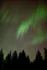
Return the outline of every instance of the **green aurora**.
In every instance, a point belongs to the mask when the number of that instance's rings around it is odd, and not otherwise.
[[[36,27],[37,23],[38,22],[42,20],[43,18],[45,20],[47,16],[47,12],[46,8],[44,8],[39,6],[36,10],[36,12],[35,12],[26,20],[22,22],[22,23],[17,30],[16,37],[19,38],[19,36],[23,37],[23,35],[27,32],[30,27],[30,26],[34,28]],[[40,33],[43,31],[41,30],[43,29],[39,28],[38,27],[37,34],[34,38],[33,37],[32,44],[36,44],[40,43],[45,40],[47,39],[47,34]]]
[[[19,27],[18,28],[16,34],[16,38],[19,38],[19,36],[23,37],[23,35],[27,32],[31,25],[32,28],[36,28],[37,22],[41,21],[43,18],[45,20],[47,16],[47,9],[44,7],[42,7],[38,6],[38,8],[34,11],[35,12],[30,15],[32,16],[29,16],[29,18],[23,21]],[[41,35],[42,30],[43,29],[39,28],[37,30],[37,35],[33,38],[32,42],[33,44],[37,44],[40,43],[46,39],[47,39],[47,34],[43,34],[43,32]],[[10,19],[9,13],[9,10],[5,10],[5,11],[2,17],[2,21],[6,21],[4,22],[8,23]]]

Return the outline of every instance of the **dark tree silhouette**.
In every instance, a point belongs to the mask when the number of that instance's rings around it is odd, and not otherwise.
[[[30,60],[28,55],[26,59],[28,66],[30,64]]]
[[[7,70],[11,70],[11,51],[7,56],[5,60],[5,65],[4,69]]]
[[[30,61],[29,56],[26,56],[25,51],[24,53],[24,49],[23,51],[19,53],[18,62],[19,67],[20,65],[20,70],[22,65],[23,69],[24,69],[27,68],[25,69],[29,68],[30,64]]]
[[[25,66],[26,64],[26,56],[24,50],[23,51],[19,53],[19,55],[18,60],[19,60],[18,64],[21,66]]]
[[[47,49],[45,47],[44,49],[44,56],[45,64],[47,64]]]
[[[1,48],[0,55],[0,70],[3,70],[4,66],[4,57],[3,50]]]
[[[12,56],[12,69],[15,70],[17,67],[17,63],[18,65],[17,60],[18,56],[16,51],[15,50]]]
[[[35,57],[34,61],[31,62],[29,58],[30,57],[26,55],[24,51],[23,49],[23,51],[19,53],[19,56],[15,50],[11,56],[11,52],[7,55],[5,59],[4,60],[4,55],[2,49],[0,52],[0,70],[16,70],[21,69],[19,70],[25,69],[23,70],[28,69],[30,70],[36,68],[34,69],[38,69],[39,67],[40,70],[42,66],[42,69],[46,63],[47,65],[47,49],[45,47],[44,50],[44,60],[39,50],[38,51],[36,55],[36,59]],[[47,69],[47,66],[44,67]],[[37,67],[38,67],[38,68],[37,68]]]
[[[43,62],[43,57],[42,57],[40,52],[39,49],[36,55],[35,64],[42,64]]]

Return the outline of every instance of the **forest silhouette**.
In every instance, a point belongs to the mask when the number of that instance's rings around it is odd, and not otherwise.
[[[41,69],[41,66],[43,69],[44,65],[46,69],[47,68],[46,64],[47,66],[47,49],[45,47],[44,50],[44,60],[43,58],[39,50],[38,50],[35,58],[34,61],[31,61],[29,58],[29,56],[26,56],[25,51],[24,53],[24,49],[23,51],[19,53],[19,56],[15,50],[11,56],[11,52],[9,52],[9,53],[4,60],[4,57],[3,50],[0,50],[0,70],[18,70],[19,69],[20,70],[27,69],[31,70],[35,68],[39,69],[37,68]]]

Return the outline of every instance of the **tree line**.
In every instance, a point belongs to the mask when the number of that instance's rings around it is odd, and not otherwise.
[[[4,60],[4,55],[2,50],[0,50],[0,70],[14,70],[23,69],[21,70],[26,69],[24,68],[31,70],[29,69],[35,68],[39,68],[37,67],[41,68],[42,67],[43,69],[44,65],[46,69],[47,67],[47,49],[45,47],[44,50],[44,59],[42,56],[39,50],[38,50],[35,58],[34,61],[31,61],[29,58],[29,56],[26,56],[25,51],[24,53],[24,49],[23,51],[19,53],[19,56],[15,50],[12,55],[10,51],[9,53]]]

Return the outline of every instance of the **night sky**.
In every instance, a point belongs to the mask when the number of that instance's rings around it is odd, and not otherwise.
[[[34,59],[37,52],[37,50],[41,50],[40,51],[42,54],[43,56],[44,51],[44,47],[46,47],[47,49],[47,1],[45,0],[0,0],[0,49],[3,49],[3,51],[6,57],[6,54],[10,51],[14,52],[12,51],[16,50],[19,54],[20,51],[24,50],[27,55],[29,55],[30,59],[33,60]]]

